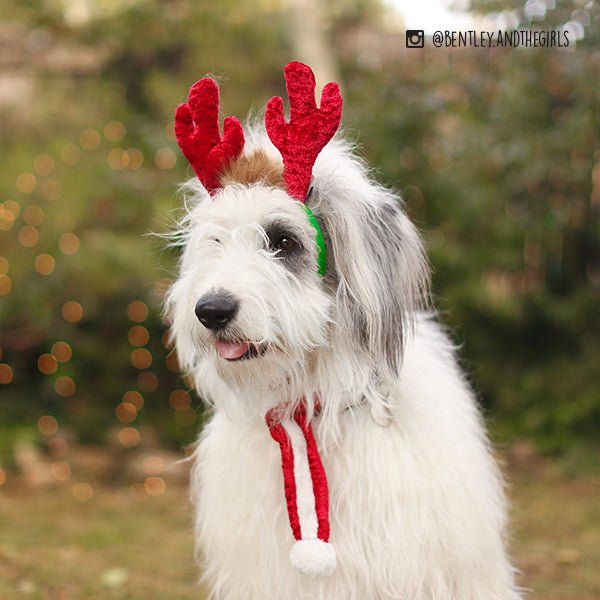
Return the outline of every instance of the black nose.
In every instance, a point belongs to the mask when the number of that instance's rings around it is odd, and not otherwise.
[[[195,307],[195,313],[200,322],[208,329],[216,331],[225,328],[235,316],[239,307],[239,302],[229,293],[224,291],[208,292],[199,299]]]

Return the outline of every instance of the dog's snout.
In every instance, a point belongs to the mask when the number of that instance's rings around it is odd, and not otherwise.
[[[219,291],[206,294],[199,299],[195,307],[195,313],[200,322],[207,328],[214,331],[220,330],[226,327],[236,315],[239,307],[239,302],[229,293],[225,291]]]

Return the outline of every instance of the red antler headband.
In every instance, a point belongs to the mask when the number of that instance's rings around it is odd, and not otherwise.
[[[234,159],[240,155],[244,145],[244,135],[242,127],[238,119],[232,116],[225,117],[222,139],[219,130],[219,88],[213,79],[206,77],[197,82],[190,88],[188,102],[178,106],[175,116],[175,133],[179,146],[208,192],[212,194],[220,187],[219,176],[223,169]]]
[[[301,202],[305,202],[312,175],[312,168],[319,153],[335,134],[341,120],[342,100],[337,83],[328,83],[322,92],[320,109],[315,104],[315,77],[309,66],[295,61],[287,64],[284,71],[290,104],[290,122],[285,122],[283,112],[283,100],[279,97],[272,97],[267,104],[265,118],[266,130],[271,140],[281,153],[284,165],[284,178],[289,194]],[[194,84],[190,89],[188,101],[177,108],[175,119],[175,134],[181,150],[208,191],[212,194],[220,187],[219,177],[224,168],[241,154],[244,144],[243,129],[238,119],[232,116],[225,117],[222,138],[219,129],[219,88],[213,79],[205,77]]]
[[[321,97],[320,109],[315,104],[315,77],[309,66],[295,61],[287,64],[284,71],[290,104],[290,118],[288,123],[284,122],[282,98],[272,97],[267,104],[265,118],[266,130],[271,140],[281,153],[284,164],[284,178],[289,194],[301,202],[305,201],[309,187],[313,166],[318,155],[323,148],[333,137],[340,123],[342,110],[342,100],[337,83],[329,83],[324,87]]]

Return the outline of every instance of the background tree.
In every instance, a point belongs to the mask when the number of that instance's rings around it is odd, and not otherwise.
[[[0,183],[0,451],[6,460],[16,437],[41,438],[38,417],[50,414],[85,442],[100,441],[113,431],[123,445],[134,443],[154,426],[164,443],[179,444],[192,440],[201,420],[198,400],[189,394],[168,347],[160,314],[161,297],[177,257],[147,232],[167,229],[180,205],[176,185],[191,173],[173,141],[172,114],[190,84],[207,72],[223,74],[223,113],[243,116],[249,106],[259,111],[269,97],[285,92],[281,67],[295,56],[297,46],[288,26],[288,3],[226,1],[216,4],[183,1],[86,4],[89,12],[65,11],[59,3],[8,1],[0,33],[0,150],[3,160]],[[542,16],[541,3],[473,2],[475,11],[502,13],[505,23],[546,29],[566,24],[583,35],[573,50],[521,48],[405,50],[403,32],[390,27],[391,17],[380,2],[320,2],[323,17],[322,46],[332,50],[320,69],[338,68],[345,86],[345,127],[385,183],[398,187],[427,240],[442,319],[453,327],[471,378],[493,420],[498,441],[530,436],[544,449],[597,460],[597,433],[600,422],[600,333],[599,311],[600,108],[597,7],[559,2]]]

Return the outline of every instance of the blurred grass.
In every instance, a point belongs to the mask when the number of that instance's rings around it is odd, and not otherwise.
[[[169,487],[162,496],[148,497],[143,501],[132,499],[128,489],[95,488],[94,497],[84,503],[75,499],[68,488],[40,491],[14,490],[8,495],[5,491],[0,498],[0,521],[3,525],[0,537],[0,599],[58,600],[75,599],[95,600],[116,599],[141,600],[157,599],[182,600],[198,600],[201,596],[196,584],[198,576],[193,557],[192,516],[183,487]]]
[[[163,495],[136,501],[127,488],[96,487],[94,497],[86,502],[77,501],[67,488],[33,492],[23,489],[4,489],[0,498],[0,520],[2,527],[0,542],[0,598],[13,599],[29,598],[37,600],[74,599],[97,600],[111,598],[133,600],[199,600],[203,592],[196,586],[197,574],[193,559],[192,514],[184,487],[170,486]],[[591,600],[599,598],[600,582],[600,476],[571,477],[557,463],[537,459],[509,469],[512,501],[513,557],[522,574],[521,585],[533,590],[529,598],[537,600]]]
[[[522,572],[521,586],[533,590],[529,598],[537,600],[598,600],[600,596],[600,483],[598,472],[586,476],[566,474],[562,464],[550,461],[537,462],[533,465],[513,470],[509,475],[511,483],[512,510],[513,554],[516,564]]]

